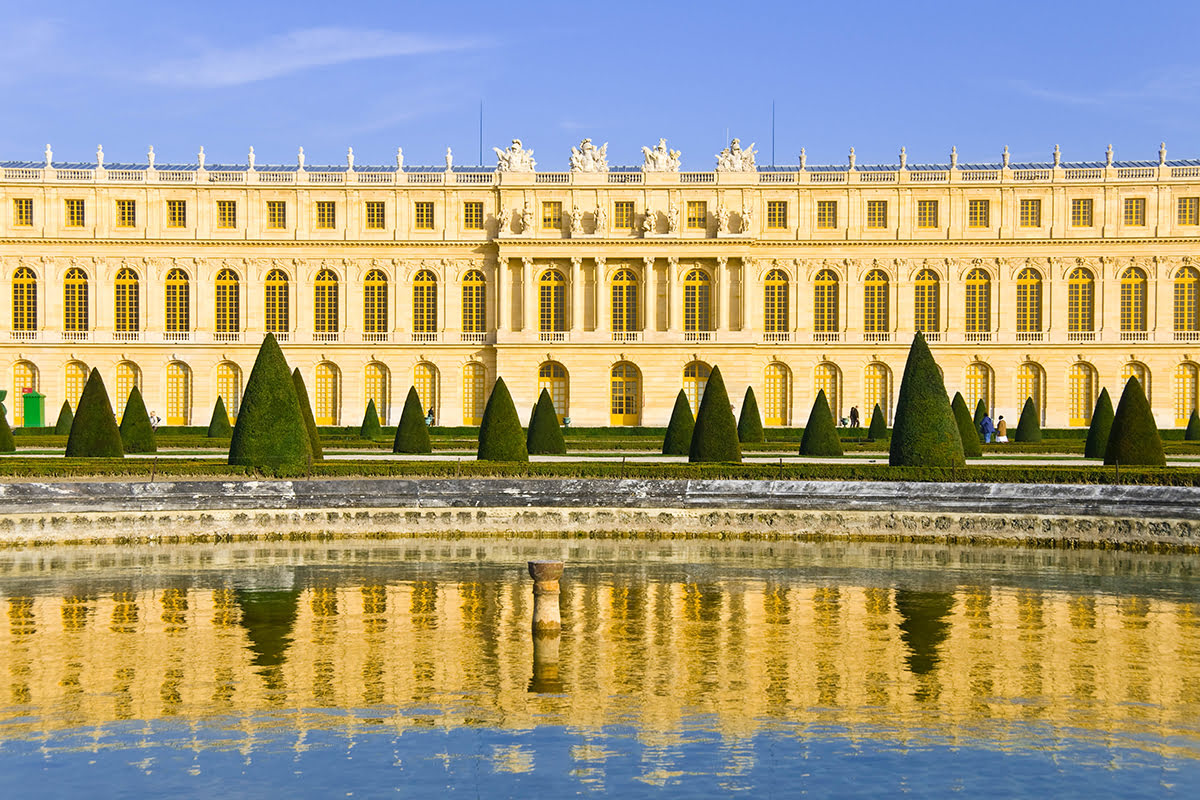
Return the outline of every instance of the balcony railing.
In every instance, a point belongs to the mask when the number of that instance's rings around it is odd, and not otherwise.
[[[565,343],[569,341],[569,333],[565,331],[541,331],[539,334],[539,341],[546,343]]]
[[[233,331],[228,331],[224,332],[215,332],[212,334],[214,343],[240,343],[242,335],[241,332]],[[286,341],[286,334],[278,332],[274,334],[277,341]]]
[[[762,341],[766,343],[787,343],[792,341],[792,334],[789,332],[764,332],[762,335]]]
[[[341,332],[314,332],[312,335],[312,341],[315,343],[333,343],[341,341]]]
[[[715,332],[711,331],[685,331],[683,334],[683,341],[691,343],[706,343],[716,341]]]
[[[437,332],[412,332],[410,335],[410,341],[414,343],[435,343],[440,341],[440,334]]]
[[[1200,342],[1200,331],[1178,331],[1174,331],[1174,341],[1179,342]]]
[[[482,345],[487,343],[489,334],[484,332],[460,332],[459,339],[460,343],[469,344],[478,344]]]
[[[140,341],[142,335],[140,331],[114,331],[112,335],[112,340],[115,342],[136,342]]]
[[[844,334],[841,332],[815,332],[811,334],[813,343],[836,343],[844,340]]]
[[[385,343],[389,341],[390,337],[387,332],[371,332],[369,333],[362,333],[360,336],[361,341],[365,343]]]
[[[611,341],[615,343],[636,343],[643,341],[643,335],[641,331],[611,331]]]
[[[1046,336],[1045,332],[1030,332],[1016,332],[1016,341],[1019,343],[1034,343],[1043,342],[1046,340]]]
[[[1097,334],[1093,331],[1078,331],[1074,332],[1068,332],[1068,342],[1071,343],[1096,342],[1097,338]]]
[[[964,334],[964,341],[968,343],[978,343],[991,342],[994,336],[992,332],[968,332]]]
[[[192,333],[189,331],[164,331],[162,334],[162,340],[165,342],[190,342],[192,339]]]
[[[893,338],[893,334],[890,332],[867,332],[862,334],[862,341],[869,343],[880,343],[891,342]]]
[[[1125,342],[1145,342],[1149,341],[1149,333],[1146,331],[1120,331],[1120,341]]]

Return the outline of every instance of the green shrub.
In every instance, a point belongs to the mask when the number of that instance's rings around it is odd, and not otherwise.
[[[885,415],[880,405],[876,403],[873,410],[867,433],[866,441],[873,441],[888,439],[888,429]]]
[[[393,442],[392,453],[427,454],[433,452],[426,419],[426,415],[415,387],[410,386]]]
[[[899,393],[889,453],[889,465],[896,466],[958,467],[965,464],[964,448],[961,437],[940,372],[922,334],[918,332],[915,336],[908,355]]]
[[[766,441],[760,414],[752,387],[748,386],[745,393],[737,425],[737,431],[739,442],[744,443],[761,443]]]
[[[206,433],[207,438],[229,438],[232,434],[232,427],[230,424],[229,417],[222,397],[218,394],[214,407]]]
[[[553,402],[547,389],[543,388],[531,416],[526,438],[527,452],[531,454],[552,455],[561,455],[566,453],[566,446]]]
[[[694,418],[685,392],[681,389],[677,395],[671,417],[663,439],[662,451],[663,455],[689,455],[691,442],[694,426]]]
[[[124,450],[120,434],[102,378],[98,370],[93,367],[78,403],[65,451],[65,457],[106,458],[123,458]]]
[[[298,368],[292,371],[291,377],[293,386],[300,408],[304,427],[309,444],[312,460],[314,462],[323,460],[323,449],[309,397],[304,380]]]
[[[290,467],[300,469],[306,468],[315,460],[296,387],[283,354],[273,335],[269,332],[263,341],[246,384],[237,421],[233,428],[228,458],[228,464],[255,467]]]
[[[1195,441],[1200,440],[1200,414],[1194,408],[1190,415],[1184,435],[1184,441]]]
[[[1088,458],[1104,458],[1114,418],[1114,410],[1107,388],[1102,388],[1092,415],[1091,423],[1088,430],[1084,451],[1084,456]]]
[[[1140,383],[1136,377],[1129,377],[1115,413],[1105,453],[1105,464],[1127,466],[1165,466],[1165,456],[1162,444],[1151,410]]]
[[[982,453],[982,448],[977,428],[974,424],[971,414],[967,407],[964,399],[960,392],[956,392],[952,404],[952,409],[959,432],[964,452],[964,457],[980,457]]]
[[[364,416],[364,419],[359,431],[360,438],[372,440],[382,436],[382,430],[373,398],[369,400]]]
[[[12,430],[7,420],[7,411],[0,402],[0,452],[9,453],[16,451],[16,445],[14,439]]]
[[[736,423],[719,367],[714,366],[706,384],[697,414],[689,451],[689,462],[741,462],[741,453]]]
[[[479,431],[477,461],[501,461],[528,462],[528,454],[525,437],[512,398],[502,377],[498,377],[486,404]]]
[[[983,436],[981,429],[983,420],[988,414],[988,410],[985,401],[981,398],[977,403],[974,413],[973,418],[974,431],[982,443]]]
[[[799,455],[810,456],[843,456],[843,450],[825,393],[823,389],[818,392],[805,427],[799,450]]]
[[[136,385],[130,391],[119,428],[120,435],[125,453],[134,454],[155,453],[157,449],[154,432],[140,391]]]
[[[1034,443],[1042,441],[1042,434],[1038,412],[1032,398],[1026,398],[1014,436],[1015,442]]]
[[[64,401],[59,413],[54,429],[54,433],[58,435],[69,435],[74,416],[68,401]]]

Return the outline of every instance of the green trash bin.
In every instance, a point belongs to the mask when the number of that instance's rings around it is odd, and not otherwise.
[[[24,412],[24,427],[44,427],[44,407],[45,395],[33,390],[23,392],[21,399]]]

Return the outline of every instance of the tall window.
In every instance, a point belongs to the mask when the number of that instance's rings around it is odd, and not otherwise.
[[[990,201],[987,199],[972,199],[968,201],[968,227],[973,228],[986,228],[990,227]]]
[[[1200,370],[1195,363],[1183,362],[1178,365],[1174,373],[1175,393],[1175,409],[1176,425],[1181,426],[1187,425],[1192,411],[1197,409],[1198,387],[1200,383]]]
[[[72,332],[82,332],[89,330],[88,299],[88,279],[83,270],[77,267],[73,267],[68,271],[64,280],[64,330]]]
[[[232,229],[237,227],[237,206],[235,200],[217,200],[217,228],[222,229]]]
[[[437,403],[438,391],[438,372],[435,366],[428,362],[420,362],[414,368],[414,384],[423,410],[427,412],[433,411],[435,423],[439,416]]]
[[[35,273],[29,267],[19,267],[14,273],[12,291],[12,330],[17,331],[36,331],[38,323],[37,312],[37,282]],[[17,403],[15,396],[12,403]]]
[[[887,276],[882,270],[874,269],[868,273],[864,282],[864,333],[882,333],[888,331],[889,316],[888,311],[889,289]]]
[[[314,333],[336,333],[339,329],[339,282],[335,273],[328,269],[322,269],[317,273],[314,289]]]
[[[816,227],[819,229],[835,229],[838,227],[837,200],[819,200],[817,203],[817,214]]]
[[[171,228],[184,228],[187,224],[187,201],[182,199],[170,199],[166,201],[166,227]]]
[[[771,200],[767,202],[767,227],[770,229],[786,229],[788,226],[787,201],[781,200]]]
[[[1021,199],[1019,207],[1019,223],[1020,227],[1031,228],[1041,227],[1041,199]]]
[[[1068,281],[1068,332],[1090,332],[1094,330],[1094,279],[1092,273],[1086,269],[1077,267],[1070,274]]]
[[[16,362],[13,367],[13,389],[11,399],[8,404],[13,409],[13,427],[24,427],[24,410],[23,395],[28,391],[38,391],[38,373],[36,367],[30,362],[22,360]]]
[[[873,362],[864,369],[864,379],[863,410],[865,415],[864,419],[870,420],[875,406],[879,405],[885,420],[890,420],[891,380],[890,371],[886,365],[879,362]]]
[[[418,201],[414,203],[414,228],[420,230],[434,230],[434,203],[431,201]]]
[[[78,361],[71,361],[66,364],[64,375],[65,398],[74,413],[89,375],[89,371],[86,365]]]
[[[1093,200],[1089,198],[1083,199],[1073,199],[1071,202],[1071,225],[1074,227],[1092,227],[1094,222],[1094,204]]]
[[[64,199],[64,219],[66,227],[77,228],[85,227],[85,201],[82,199]]]
[[[281,200],[267,200],[267,228],[272,229],[286,229],[287,223],[286,202]]]
[[[463,425],[480,425],[486,401],[484,390],[486,371],[481,363],[474,361],[468,361],[463,368]]]
[[[693,269],[686,274],[684,281],[684,330],[690,332],[711,330],[711,279],[705,271],[698,269]]]
[[[422,269],[415,275],[413,282],[413,332],[420,334],[433,334],[437,332],[438,325],[437,310],[437,279],[432,271]]]
[[[1177,213],[1177,221],[1179,225],[1193,226],[1200,225],[1200,197],[1182,197],[1178,198]]]
[[[1026,266],[1017,276],[1016,324],[1018,333],[1038,332],[1042,331],[1042,280],[1040,274],[1032,268]]]
[[[131,228],[136,226],[136,201],[131,199],[124,200],[116,200],[116,213],[115,226],[121,228]]]
[[[14,198],[13,203],[13,227],[31,227],[33,224],[33,198]]]
[[[383,201],[366,201],[365,206],[366,228],[373,230],[383,230],[385,227],[385,207]]]
[[[613,277],[611,285],[611,331],[616,332],[629,332],[638,330],[638,283],[636,274],[631,269],[621,269]]]
[[[316,228],[321,229],[330,230],[336,228],[336,207],[334,201],[317,201],[315,205],[316,215]]]
[[[938,276],[933,270],[925,268],[918,273],[914,282],[914,322],[916,331],[933,332],[940,330],[939,322],[940,312],[940,284]]]
[[[217,392],[224,405],[231,424],[236,421],[240,409],[241,389],[242,384],[240,368],[232,362],[224,361],[218,364],[216,376]]]
[[[1193,267],[1185,266],[1177,272],[1174,282],[1174,330],[1178,332],[1191,332],[1200,330],[1200,309],[1198,309],[1198,282],[1200,282],[1200,273]]]
[[[1148,368],[1145,364],[1135,361],[1130,361],[1125,364],[1122,370],[1122,385],[1127,382],[1130,377],[1136,377],[1141,385],[1148,402],[1152,404],[1151,388],[1150,381],[1150,373]]]
[[[1121,332],[1141,332],[1146,330],[1147,318],[1146,291],[1147,281],[1145,272],[1139,268],[1132,267],[1125,270],[1121,277],[1120,314]]]
[[[992,394],[991,368],[986,364],[981,362],[974,362],[968,366],[966,373],[966,390],[963,396],[969,409],[974,409],[982,399],[988,409],[993,409],[994,401]]]
[[[686,221],[687,228],[694,230],[702,230],[707,228],[707,205],[706,201],[687,201],[686,210],[687,214]]]
[[[133,362],[123,361],[117,364],[116,372],[115,393],[115,406],[114,410],[118,423],[121,421],[130,393],[133,388],[140,386],[141,371]]]
[[[171,361],[167,367],[167,404],[165,421],[168,426],[188,425],[190,420],[191,394],[191,373],[187,365],[177,361]]]
[[[835,422],[841,418],[841,389],[840,372],[834,363],[822,362],[814,370],[813,392],[814,396],[821,391],[825,392],[826,399]]]
[[[544,332],[566,331],[565,312],[566,299],[565,288],[566,284],[563,273],[556,269],[549,269],[542,273],[539,280],[539,330]]]
[[[1123,223],[1127,226],[1146,226],[1146,198],[1140,197],[1136,198],[1125,198],[1123,202]]]
[[[867,214],[866,227],[870,229],[881,229],[886,228],[888,224],[887,200],[867,200]]]
[[[336,366],[329,362],[321,362],[316,366],[315,395],[315,421],[317,425],[330,426],[337,425],[340,408],[340,372]]]
[[[217,273],[215,289],[215,330],[219,333],[234,333],[239,331],[240,319],[240,287],[238,275],[230,268],[223,268]],[[269,275],[267,283],[269,288],[272,277],[279,271],[275,270]],[[271,331],[277,330],[268,326],[266,330]],[[286,278],[285,280],[285,295],[286,293]]]
[[[139,330],[139,280],[137,275],[132,269],[125,267],[118,271],[115,281],[114,304],[114,329],[119,332],[130,332]]]
[[[378,336],[386,334],[388,329],[388,278],[381,270],[373,269],[368,272],[364,282],[363,307],[363,333]]]
[[[563,365],[557,362],[550,361],[540,365],[538,372],[537,397],[544,388],[548,391],[554,404],[556,414],[561,424],[563,417],[569,415],[569,387],[568,374]]]
[[[190,305],[189,280],[185,271],[179,268],[172,268],[167,274],[165,284],[165,331],[170,332],[185,332],[190,330]]]
[[[1032,399],[1038,410],[1039,416],[1043,422],[1045,418],[1044,399],[1045,383],[1042,369],[1038,364],[1031,362],[1025,362],[1018,368],[1017,383],[1018,394],[1017,399],[1017,407],[1022,409],[1026,399]]]
[[[766,426],[784,426],[788,424],[790,417],[791,377],[790,369],[786,365],[779,362],[771,362],[766,368],[764,374],[765,393],[764,398],[764,415]]]
[[[377,415],[383,425],[387,425],[388,413],[390,375],[386,366],[378,362],[371,362],[366,365],[364,373],[366,398],[368,402],[374,402]]]
[[[561,230],[563,222],[562,203],[559,201],[544,201],[542,204],[542,215],[541,228],[547,230]]]
[[[483,201],[466,201],[463,205],[463,229],[468,230],[484,230]]]
[[[639,424],[640,386],[640,373],[636,366],[629,362],[623,361],[613,366],[610,372],[610,424],[616,426],[635,426]]]
[[[711,372],[711,367],[706,363],[699,361],[693,361],[685,367],[683,375],[683,386],[685,394],[691,406],[693,414],[697,413]]]
[[[814,301],[814,333],[836,333],[839,328],[839,283],[837,275],[831,270],[823,269],[817,275],[813,283]]]
[[[936,228],[939,226],[939,205],[937,200],[918,200],[917,211],[917,228],[927,229]]]
[[[486,283],[484,273],[479,270],[470,270],[464,275],[462,285],[462,311],[461,328],[464,333],[484,333],[486,329]]]
[[[634,227],[634,220],[635,214],[633,201],[615,201],[613,205],[614,210],[613,219],[614,217],[613,227],[617,229],[630,229]]]
[[[789,323],[789,282],[787,274],[779,269],[772,269],[766,276],[764,284],[764,333],[784,333],[788,331]]]
[[[1089,426],[1094,406],[1097,381],[1096,372],[1092,366],[1084,362],[1078,362],[1072,366],[1069,375],[1069,408],[1068,413],[1070,426]]]

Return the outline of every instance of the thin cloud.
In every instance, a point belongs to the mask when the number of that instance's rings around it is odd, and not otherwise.
[[[362,60],[419,55],[474,48],[482,45],[478,40],[454,39],[386,31],[339,28],[315,28],[289,32],[238,48],[212,49],[193,57],[168,60],[150,68],[146,74],[148,80],[160,84],[191,88],[220,88],[241,85],[279,77],[304,70]]]
[[[1021,93],[1033,98],[1066,105],[1085,106],[1115,106],[1122,104],[1163,101],[1188,102],[1195,101],[1200,93],[1200,71],[1189,68],[1179,68],[1143,76],[1142,80],[1135,84],[1102,89],[1094,92],[1065,91],[1057,89],[1049,89],[1024,80],[1011,82],[1011,87]]]

